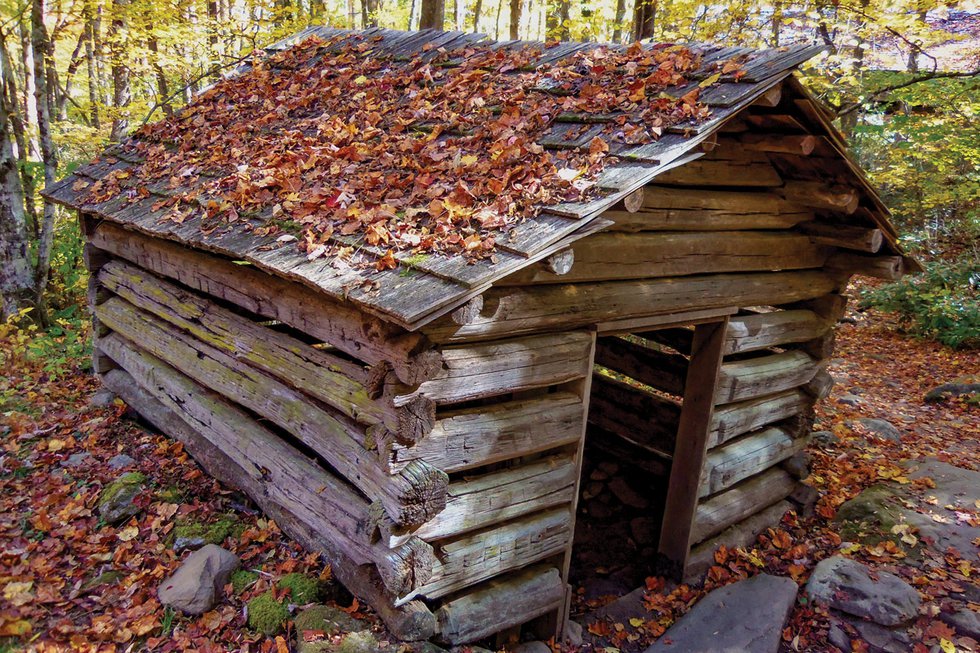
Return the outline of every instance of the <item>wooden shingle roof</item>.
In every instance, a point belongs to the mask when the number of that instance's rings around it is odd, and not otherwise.
[[[204,224],[198,215],[181,222],[166,218],[167,210],[160,201],[169,191],[162,187],[132,188],[100,202],[86,203],[84,188],[116,171],[130,169],[142,163],[123,147],[109,148],[99,160],[83,166],[45,192],[52,200],[136,230],[249,263],[270,273],[304,283],[338,299],[350,301],[366,311],[413,330],[445,314],[485,291],[497,280],[546,257],[608,224],[600,215],[659,174],[699,156],[698,145],[710,137],[727,120],[791,75],[795,67],[821,50],[816,46],[803,45],[764,50],[711,46],[692,47],[701,57],[701,70],[689,84],[666,91],[677,98],[699,85],[699,78],[716,77],[717,63],[735,58],[741,63],[738,75],[723,75],[701,91],[699,101],[711,108],[710,117],[700,123],[673,125],[657,141],[639,145],[609,144],[618,162],[607,166],[595,180],[599,195],[586,201],[561,203],[545,207],[536,217],[526,219],[498,239],[494,260],[471,261],[461,256],[411,256],[408,252],[396,254],[397,268],[374,272],[342,265],[331,259],[311,259],[292,244],[241,226],[261,227],[270,217],[242,218],[235,226]],[[343,48],[346,39],[371,40],[371,49],[364,56],[421,57],[450,54],[476,44],[498,48],[539,47],[541,53],[531,67],[558,61],[574,53],[600,47],[591,43],[532,44],[527,42],[492,42],[482,35],[457,32],[377,30],[351,31],[313,26],[267,48],[270,53],[281,51],[314,35],[329,41],[330,47]],[[574,114],[560,114],[539,144],[548,149],[584,148],[616,118],[589,115],[587,120]],[[385,252],[339,234],[332,238],[343,244],[356,246],[366,256],[382,256]]]

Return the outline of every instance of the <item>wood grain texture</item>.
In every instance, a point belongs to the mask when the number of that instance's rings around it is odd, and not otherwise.
[[[724,530],[728,527],[784,499],[794,491],[798,483],[795,479],[779,467],[772,467],[758,475],[754,476],[699,504],[691,537],[692,543],[698,543]]]
[[[831,328],[831,323],[810,310],[796,310],[776,311],[750,315],[735,316],[730,319],[725,348],[725,355],[755,351],[791,343],[808,341],[823,335]]]
[[[804,448],[808,442],[808,438],[795,438],[794,434],[783,428],[771,427],[742,436],[708,452],[698,494],[700,498],[717,493],[748,477],[761,472],[790,457]]]
[[[780,353],[733,361],[726,361],[722,366],[718,382],[716,404],[724,404],[753,399],[773,394],[803,385],[809,382],[817,372],[820,363],[804,351],[788,351]]]

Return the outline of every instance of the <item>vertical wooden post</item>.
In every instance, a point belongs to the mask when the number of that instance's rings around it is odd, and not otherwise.
[[[711,423],[728,319],[722,321],[700,324],[695,329],[671,469],[658,552],[667,573],[678,578],[682,577],[690,551],[690,538],[697,507],[699,485],[706,455],[708,435]]]

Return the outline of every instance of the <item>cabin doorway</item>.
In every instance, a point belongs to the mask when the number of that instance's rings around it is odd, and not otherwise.
[[[648,576],[665,574],[681,577],[686,560],[717,376],[721,358],[721,344],[727,324],[727,312],[684,323],[634,325],[627,331],[614,325],[598,332],[569,579],[577,594],[573,613],[589,612],[590,608],[641,587]]]

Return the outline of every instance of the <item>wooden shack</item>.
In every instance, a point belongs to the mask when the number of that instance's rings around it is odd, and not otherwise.
[[[591,439],[666,478],[667,493],[648,497],[663,517],[658,550],[670,573],[694,580],[719,544],[744,544],[781,517],[800,482],[779,465],[807,444],[815,404],[833,385],[825,366],[833,350],[833,327],[845,308],[842,290],[853,273],[895,280],[914,264],[901,253],[886,209],[856,165],[827,113],[792,74],[817,48],[802,46],[765,50],[702,46],[701,65],[737,58],[738,74],[717,76],[699,95],[711,114],[698,124],[674,125],[653,143],[614,145],[617,159],[595,180],[601,192],[587,201],[553,204],[509,230],[491,261],[397,254],[394,269],[367,272],[316,259],[262,229],[216,228],[198,214],[181,221],[163,219],[168,187],[130,188],[98,201],[84,200],[85,188],[111,176],[121,181],[142,162],[117,146],[46,191],[50,198],[80,211],[95,320],[94,364],[104,383],[161,430],[175,438],[214,476],[245,491],[286,532],[330,561],[336,578],[376,609],[394,634],[408,640],[473,641],[529,623],[552,632],[564,624],[570,599],[568,576],[584,442]],[[270,49],[279,51],[312,34],[338,47],[346,39],[370,39],[372,56],[418,56],[467,50],[486,38],[460,33],[310,29]],[[614,118],[569,116],[557,116],[544,148],[585,148]],[[530,65],[543,65],[597,45],[568,43],[542,48]],[[364,257],[381,253],[361,242]]]

